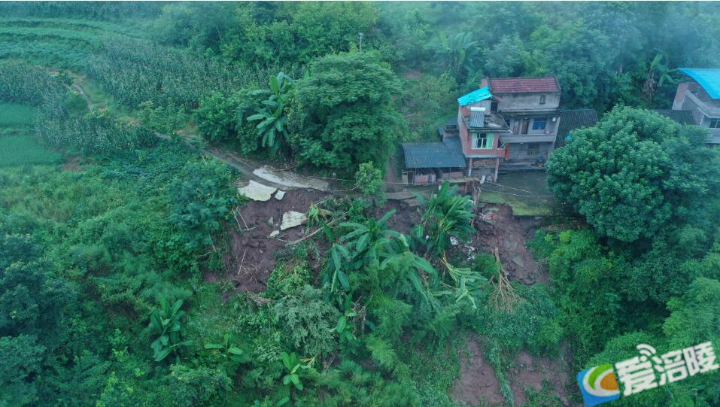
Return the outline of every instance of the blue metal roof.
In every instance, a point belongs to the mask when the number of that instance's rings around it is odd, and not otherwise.
[[[465,95],[459,98],[458,97],[458,102],[462,107],[467,105],[491,98],[492,96],[488,87],[486,86]]]
[[[702,86],[712,99],[720,99],[720,69],[711,69],[689,68],[680,68],[679,70],[690,76]]]

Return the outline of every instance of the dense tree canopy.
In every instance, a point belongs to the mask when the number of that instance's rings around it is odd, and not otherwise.
[[[701,147],[708,135],[706,130],[694,127],[682,127],[675,122],[651,112],[627,108],[616,108],[604,118],[598,126],[574,132],[568,145],[554,153],[548,164],[548,183],[561,201],[570,205],[602,234],[626,242],[632,242],[641,237],[652,237],[665,225],[688,217],[691,211],[696,215],[708,213],[702,210],[720,184],[720,169],[712,164],[718,160],[718,152]]]
[[[312,64],[309,77],[298,83],[297,96],[301,117],[300,122],[301,128],[295,136],[293,144],[299,158],[316,166],[353,173],[361,163],[372,162],[377,168],[384,168],[400,127],[400,119],[390,104],[393,93],[399,89],[393,72],[379,64],[376,56],[369,53],[351,53],[328,56]]]

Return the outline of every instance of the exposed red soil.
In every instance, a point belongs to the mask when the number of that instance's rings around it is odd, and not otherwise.
[[[231,238],[231,249],[224,259],[228,276],[235,284],[238,290],[244,292],[261,292],[266,290],[266,282],[275,265],[275,253],[281,250],[287,242],[301,238],[307,226],[301,226],[283,231],[275,238],[268,236],[275,230],[279,231],[283,213],[290,211],[305,213],[312,203],[316,203],[325,198],[327,194],[310,190],[288,190],[283,199],[279,201],[273,197],[267,202],[248,201],[246,205],[239,208],[239,214],[230,232]]]
[[[569,363],[559,358],[552,359],[536,357],[522,350],[515,359],[515,367],[510,369],[510,382],[516,406],[522,406],[526,401],[526,394],[525,389],[532,388],[538,392],[542,390],[544,384],[550,386],[549,393],[558,397],[564,406],[582,406],[582,404],[568,402],[565,386],[569,383],[569,377],[567,373]]]
[[[496,405],[501,405],[505,403],[505,399],[500,392],[498,380],[495,375],[493,367],[489,364],[482,354],[480,346],[477,341],[470,339],[466,341],[471,356],[462,360],[461,364],[460,377],[456,380],[455,385],[451,392],[451,397],[457,402],[473,406],[479,405],[482,398],[487,404]]]
[[[526,242],[532,239],[539,221],[532,218],[522,218],[514,217],[510,207],[503,205],[487,205],[479,210],[475,225],[477,232],[473,240],[472,246],[483,252],[491,253],[494,247],[498,247],[501,260],[510,280],[519,282],[528,285],[540,282],[548,284],[548,277],[526,247]]]

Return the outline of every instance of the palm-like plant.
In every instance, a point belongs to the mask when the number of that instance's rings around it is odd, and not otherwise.
[[[272,154],[277,154],[281,146],[289,142],[289,135],[286,128],[287,120],[285,113],[285,109],[294,96],[294,81],[282,72],[274,76],[269,79],[269,92],[266,90],[259,90],[253,93],[253,95],[270,95],[267,99],[262,102],[264,106],[258,110],[256,114],[252,115],[247,118],[248,121],[260,121],[256,127],[256,131],[261,140],[262,147],[269,149]]]
[[[456,194],[457,186],[450,187],[449,183],[445,182],[436,195],[427,200],[420,195],[416,196],[425,210],[422,216],[421,226],[428,234],[430,238],[426,245],[428,251],[432,251],[436,256],[442,256],[444,252],[449,246],[451,235],[463,242],[468,242],[475,231],[471,224],[473,218],[472,203],[468,197]]]
[[[176,300],[171,307],[165,298],[160,298],[160,308],[153,311],[150,317],[150,327],[155,331],[158,336],[152,343],[153,355],[155,361],[160,362],[172,353],[177,352],[180,347],[192,345],[192,341],[182,341],[182,331],[181,319],[185,312],[179,309],[183,306],[183,300]]]

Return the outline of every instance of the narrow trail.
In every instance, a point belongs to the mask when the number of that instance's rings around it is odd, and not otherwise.
[[[92,112],[94,108],[94,106],[92,102],[82,88],[78,83],[73,83],[70,87],[78,92],[83,98],[86,102],[87,104],[88,110]]]

